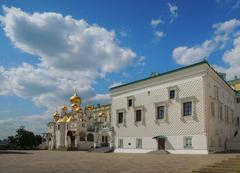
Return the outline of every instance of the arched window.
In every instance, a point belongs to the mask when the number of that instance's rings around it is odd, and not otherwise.
[[[80,137],[80,141],[85,141],[86,133],[82,132],[80,132],[79,137]]]
[[[91,133],[90,132],[87,136],[87,141],[92,141],[90,142],[94,141],[94,135]]]

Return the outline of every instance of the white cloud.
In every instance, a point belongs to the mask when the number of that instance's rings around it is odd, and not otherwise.
[[[49,107],[53,105],[53,102],[57,104],[60,102],[75,89],[79,91],[81,95],[92,98],[94,90],[92,86],[96,78],[102,76],[106,73],[117,71],[131,63],[136,58],[136,54],[130,49],[121,47],[117,44],[114,31],[109,31],[102,27],[95,25],[89,25],[86,21],[73,19],[71,16],[63,16],[57,13],[36,13],[30,14],[25,12],[18,8],[12,7],[3,7],[5,15],[1,16],[1,20],[7,37],[11,40],[16,47],[25,52],[39,57],[41,63],[36,66],[25,63],[18,67],[9,69],[0,68],[2,72],[0,77],[5,79],[0,88],[0,93],[5,94],[13,93],[21,97],[31,97],[36,105]]]
[[[239,25],[240,27],[240,20],[235,19],[231,19],[231,20],[221,23],[214,24],[213,27],[215,30],[215,31],[217,34],[222,33],[228,33],[233,32]]]
[[[146,57],[144,56],[140,56],[138,60],[136,61],[135,66],[135,67],[140,66],[144,66],[145,65],[145,61]]]
[[[193,63],[209,57],[213,52],[219,49],[223,49],[228,42],[233,39],[236,28],[240,26],[240,21],[236,19],[233,19],[228,21],[221,23],[214,24],[213,27],[215,30],[212,39],[207,40],[202,43],[203,44],[193,46],[191,47],[185,46],[181,46],[174,49],[172,55],[174,59],[177,63],[185,65]]]
[[[154,31],[154,35],[157,40],[159,40],[163,37],[167,35],[163,32],[161,31]]]
[[[229,67],[225,68],[220,69],[228,74],[228,78],[231,79],[236,75],[239,76],[240,74],[240,43],[240,36],[236,38],[235,38],[233,42],[233,48],[229,50],[226,51],[223,56],[223,59],[226,64],[228,64],[228,66]]]
[[[208,57],[211,54],[215,47],[215,45],[212,41],[208,40],[201,45],[198,45],[193,47],[181,46],[174,49],[172,55],[174,59],[178,64],[182,64],[186,65],[187,64],[191,64],[193,63],[201,60]]]
[[[172,23],[177,16],[178,18],[178,7],[174,4],[168,3],[168,6],[170,14],[170,23]]]
[[[11,41],[15,47],[26,53],[31,54],[39,58],[40,64],[33,64],[23,63],[17,67],[11,68],[5,68],[0,65],[0,95],[16,95],[23,98],[31,99],[35,105],[48,108],[46,113],[54,111],[57,106],[68,103],[68,99],[75,89],[77,89],[84,102],[89,101],[103,103],[109,101],[109,94],[98,94],[93,87],[96,78],[102,78],[108,73],[118,71],[138,60],[135,53],[131,49],[122,47],[118,43],[114,31],[110,31],[102,27],[95,25],[88,24],[84,19],[79,20],[75,19],[70,16],[62,16],[61,14],[52,12],[44,13],[27,13],[18,8],[12,7],[3,7],[4,15],[0,16],[0,21],[4,29],[6,35]],[[30,120],[38,122],[37,119],[46,117],[45,115],[33,116],[26,116],[25,120]]]
[[[105,104],[108,103],[109,104],[110,103],[110,99],[111,99],[109,92],[108,94],[97,94],[94,96],[88,99],[87,101],[95,104],[101,103]]]
[[[160,19],[152,19],[150,25],[151,23],[151,26],[155,28],[156,27],[159,25],[164,23],[165,22]]]
[[[178,47],[173,50],[172,55],[174,59],[178,64],[182,64],[185,65],[197,62],[203,59],[204,58],[208,58],[212,53],[216,51],[221,50],[225,51],[223,55],[222,59],[225,64],[225,66],[219,66],[214,64],[213,66],[219,71],[226,72],[227,74],[228,79],[240,74],[240,67],[239,69],[240,63],[240,29],[239,31],[240,25],[240,20],[236,19],[232,19],[221,23],[214,24],[213,27],[215,30],[212,39],[207,40],[202,43],[203,44],[192,46],[194,47],[182,46]],[[232,45],[233,46],[229,50],[225,49],[227,48]],[[225,46],[228,45],[227,47]]]
[[[136,54],[131,50],[127,48],[123,48],[117,45],[116,39],[114,31],[109,31],[102,27],[88,24],[85,20],[78,20],[74,19],[70,16],[63,16],[57,13],[36,13],[30,14],[25,12],[18,8],[10,7],[12,8],[4,7],[3,9],[5,14],[1,19],[7,38],[8,36],[15,46],[25,52],[40,57],[42,66],[49,67],[53,67],[59,69],[71,71],[77,70],[78,71],[86,71],[84,70],[99,71],[103,73],[116,71],[125,66],[135,58]]]

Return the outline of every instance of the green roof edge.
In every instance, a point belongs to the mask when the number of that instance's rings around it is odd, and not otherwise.
[[[201,61],[187,66],[182,67],[172,70],[162,73],[159,74],[155,76],[151,77],[149,77],[138,80],[124,84],[110,88],[110,90],[111,90],[122,87],[130,85],[144,81],[154,78],[161,76],[162,76],[173,73],[179,71],[194,67],[199,65],[206,64],[221,78],[234,92],[236,92],[229,84],[228,82],[223,79],[222,78],[218,72],[210,65],[206,59],[205,59]]]
[[[239,77],[238,79],[235,79],[227,81],[229,84],[234,84],[232,83],[239,82],[240,81]]]
[[[140,82],[154,78],[161,76],[162,76],[175,72],[179,71],[192,67],[197,66],[202,64],[206,64],[205,63],[209,65],[207,61],[208,60],[203,59],[205,60],[199,61],[201,62],[196,63],[186,66],[182,67],[172,70],[162,73],[159,74],[155,76],[151,77],[144,78],[139,80],[134,81],[124,84],[110,88],[110,90],[111,90],[125,86]]]

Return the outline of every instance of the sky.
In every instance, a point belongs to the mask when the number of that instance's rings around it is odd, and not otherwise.
[[[216,70],[227,73],[227,79],[232,79],[236,76],[240,76],[240,0],[211,0],[207,1],[195,0],[168,1],[162,0],[124,0],[120,1],[114,0],[84,0],[80,1],[74,0],[50,0],[46,1],[38,0],[10,0],[0,0],[0,140],[10,135],[14,135],[15,131],[20,125],[24,125],[26,129],[31,130],[36,133],[40,134],[46,131],[46,125],[52,118],[51,114],[65,104],[69,105],[69,98],[76,89],[84,104],[104,104],[111,103],[109,88],[122,84],[147,77],[153,72],[165,72],[171,70],[207,59]]]

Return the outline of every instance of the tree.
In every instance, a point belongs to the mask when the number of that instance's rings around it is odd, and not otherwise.
[[[25,130],[24,126],[20,126],[20,128],[16,130],[15,141],[16,139],[16,145],[22,149],[30,149],[35,147],[36,146],[35,143],[35,136],[33,132]]]
[[[8,136],[8,140],[10,145],[16,145],[16,140],[14,136]]]
[[[41,144],[42,142],[42,136],[40,135],[35,135],[35,146],[37,146]]]
[[[26,130],[25,130],[24,126],[20,126],[16,131],[16,135],[14,136],[8,136],[8,144],[1,148],[0,149],[36,149],[38,145],[40,145],[42,142],[42,136],[38,135],[34,135],[34,133],[30,131]]]

